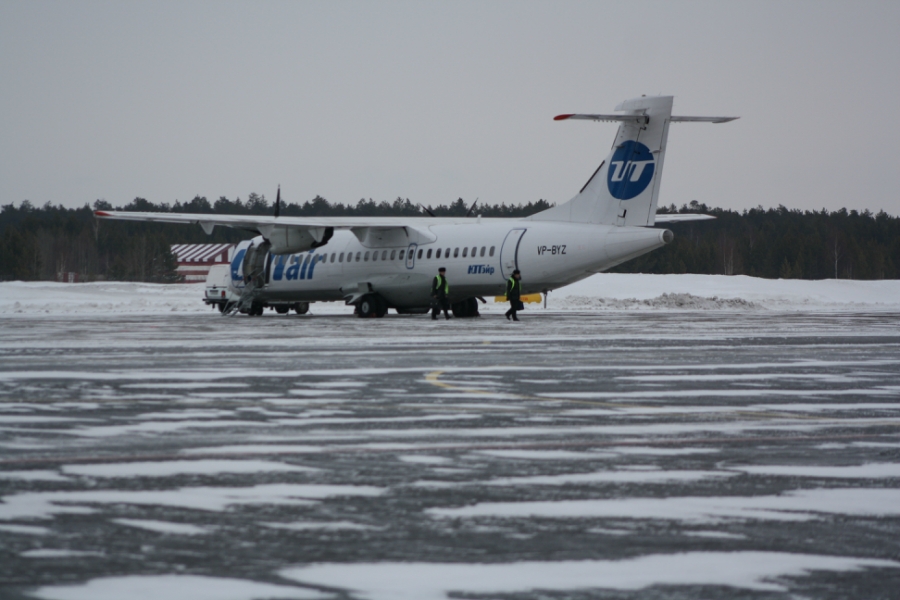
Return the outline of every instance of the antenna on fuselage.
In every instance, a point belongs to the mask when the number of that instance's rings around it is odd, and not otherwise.
[[[466,214],[466,217],[470,217],[479,199],[480,198],[476,198],[472,205]]]
[[[420,203],[417,205],[423,210],[428,213],[431,217],[436,217],[436,215],[430,210]]]
[[[277,218],[280,216],[280,209],[281,205],[280,194],[280,184],[279,184],[275,203],[274,210],[274,217]]]

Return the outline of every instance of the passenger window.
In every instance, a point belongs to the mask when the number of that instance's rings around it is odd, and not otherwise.
[[[480,256],[483,257],[485,256],[486,248],[487,247],[481,247]]]
[[[387,258],[387,250],[384,250],[382,253],[381,260],[386,260]]]
[[[463,248],[463,252],[462,255],[464,258],[467,257],[468,252],[468,248],[466,247],[467,248]]]
[[[473,247],[472,250],[472,257],[475,257],[477,252],[477,247]]]
[[[355,257],[355,261],[358,262],[362,261],[361,260],[361,252],[357,252]]]
[[[456,258],[459,256],[459,248],[455,248],[454,250],[453,257]]]
[[[305,263],[304,264],[308,266],[311,260],[311,256],[309,255],[307,255],[305,259]]]
[[[377,261],[378,259],[378,253],[376,250],[374,253],[373,251],[372,259],[373,261]]]
[[[364,261],[368,261],[370,256],[370,252],[368,250],[364,255]]]
[[[337,261],[342,263],[344,259],[344,254],[342,251],[339,255],[338,259],[339,260]]]
[[[395,260],[396,250],[392,250],[390,256],[390,260]]]
[[[493,257],[495,252],[495,248],[496,247],[492,246],[489,251],[489,256]]]
[[[399,260],[404,260],[405,250],[400,250],[399,253]]]
[[[330,262],[332,263],[336,262],[336,253],[332,253]]]
[[[450,258],[450,249],[449,248],[445,249],[444,257],[446,258]]]
[[[430,259],[432,256],[432,249],[429,249],[427,252],[426,258]]]
[[[436,258],[441,258],[441,253],[442,251],[439,247],[436,252]]]
[[[418,251],[417,258],[420,259],[422,258],[423,253],[423,249],[419,249]]]

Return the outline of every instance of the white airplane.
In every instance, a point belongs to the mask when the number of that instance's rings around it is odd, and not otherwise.
[[[652,227],[656,223],[708,219],[712,216],[693,214],[656,214],[669,125],[674,122],[728,122],[738,117],[672,117],[673,96],[629,99],[615,107],[621,114],[564,114],[554,119],[608,121],[621,123],[609,154],[576,196],[569,201],[526,218],[348,217],[280,217],[280,189],[274,217],[231,215],[94,211],[97,218],[175,223],[199,223],[208,235],[218,225],[252,231],[259,235],[238,245],[231,266],[232,287],[242,297],[236,309],[251,315],[261,314],[265,305],[342,300],[355,306],[360,317],[383,317],[391,307],[399,313],[428,312],[432,280],[439,267],[446,267],[453,313],[460,317],[477,315],[477,297],[504,295],[506,282],[515,268],[522,272],[522,293],[549,292],[598,273],[673,241],[672,231]]]

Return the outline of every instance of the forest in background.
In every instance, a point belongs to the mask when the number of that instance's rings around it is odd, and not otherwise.
[[[621,273],[680,273],[746,275],[767,278],[821,279],[832,278],[863,279],[900,279],[900,219],[885,213],[842,209],[837,211],[806,211],[759,207],[739,212],[694,203],[660,208],[659,213],[700,213],[714,215],[716,220],[666,225],[675,233],[675,242],[610,270]],[[76,272],[81,281],[105,280],[159,282],[177,282],[176,261],[170,250],[171,244],[236,242],[249,237],[249,233],[219,226],[208,236],[197,226],[96,220],[92,210],[271,215],[274,209],[263,195],[252,194],[244,201],[222,197],[212,203],[200,195],[186,203],[155,204],[139,197],[121,208],[102,200],[74,209],[48,204],[37,208],[27,201],[0,207],[0,280],[55,280],[60,272]],[[406,198],[387,201],[360,200],[356,205],[333,203],[319,196],[303,203],[282,203],[282,216],[428,216],[426,212]],[[471,216],[516,218],[528,216],[553,206],[542,199],[525,205],[478,204]],[[471,205],[459,198],[450,204],[426,207],[434,216],[465,216]]]

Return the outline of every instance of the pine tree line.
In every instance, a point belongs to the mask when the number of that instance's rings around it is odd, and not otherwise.
[[[661,209],[661,213],[682,213],[697,212],[716,216],[715,221],[699,221],[666,225],[675,235],[674,243],[616,267],[613,271],[625,273],[682,273],[744,275],[767,278],[823,279],[832,278],[863,279],[900,279],[900,218],[891,216],[882,211],[876,214],[844,209],[831,212],[790,210],[782,206],[770,209],[759,207],[741,212],[708,207],[695,201],[678,209],[674,205]]]
[[[702,213],[716,215],[716,220],[667,225],[675,234],[674,243],[612,269],[616,272],[726,274],[741,274],[769,278],[823,279],[827,278],[900,279],[900,217],[842,209],[834,212],[755,208],[741,212],[719,209],[694,202],[679,208],[673,205],[659,210],[663,213]],[[54,280],[60,272],[77,272],[83,281],[101,280],[176,282],[176,263],[169,246],[178,243],[233,243],[247,238],[248,233],[218,226],[209,237],[200,228],[174,224],[97,221],[92,210],[114,210],[105,200],[73,210],[48,204],[38,208],[25,201],[18,206],[10,204],[0,208],[0,280]],[[445,205],[427,206],[427,212],[407,199],[377,202],[361,199],[356,205],[333,203],[319,196],[302,203],[283,203],[281,214],[285,216],[423,216],[429,212],[437,216],[465,216],[472,206],[460,199]],[[187,213],[271,215],[273,208],[264,195],[252,194],[244,201],[222,197],[212,203],[200,195],[186,203],[155,204],[141,198],[115,210]],[[541,200],[521,206],[479,204],[471,213],[489,217],[523,218],[552,206]]]

